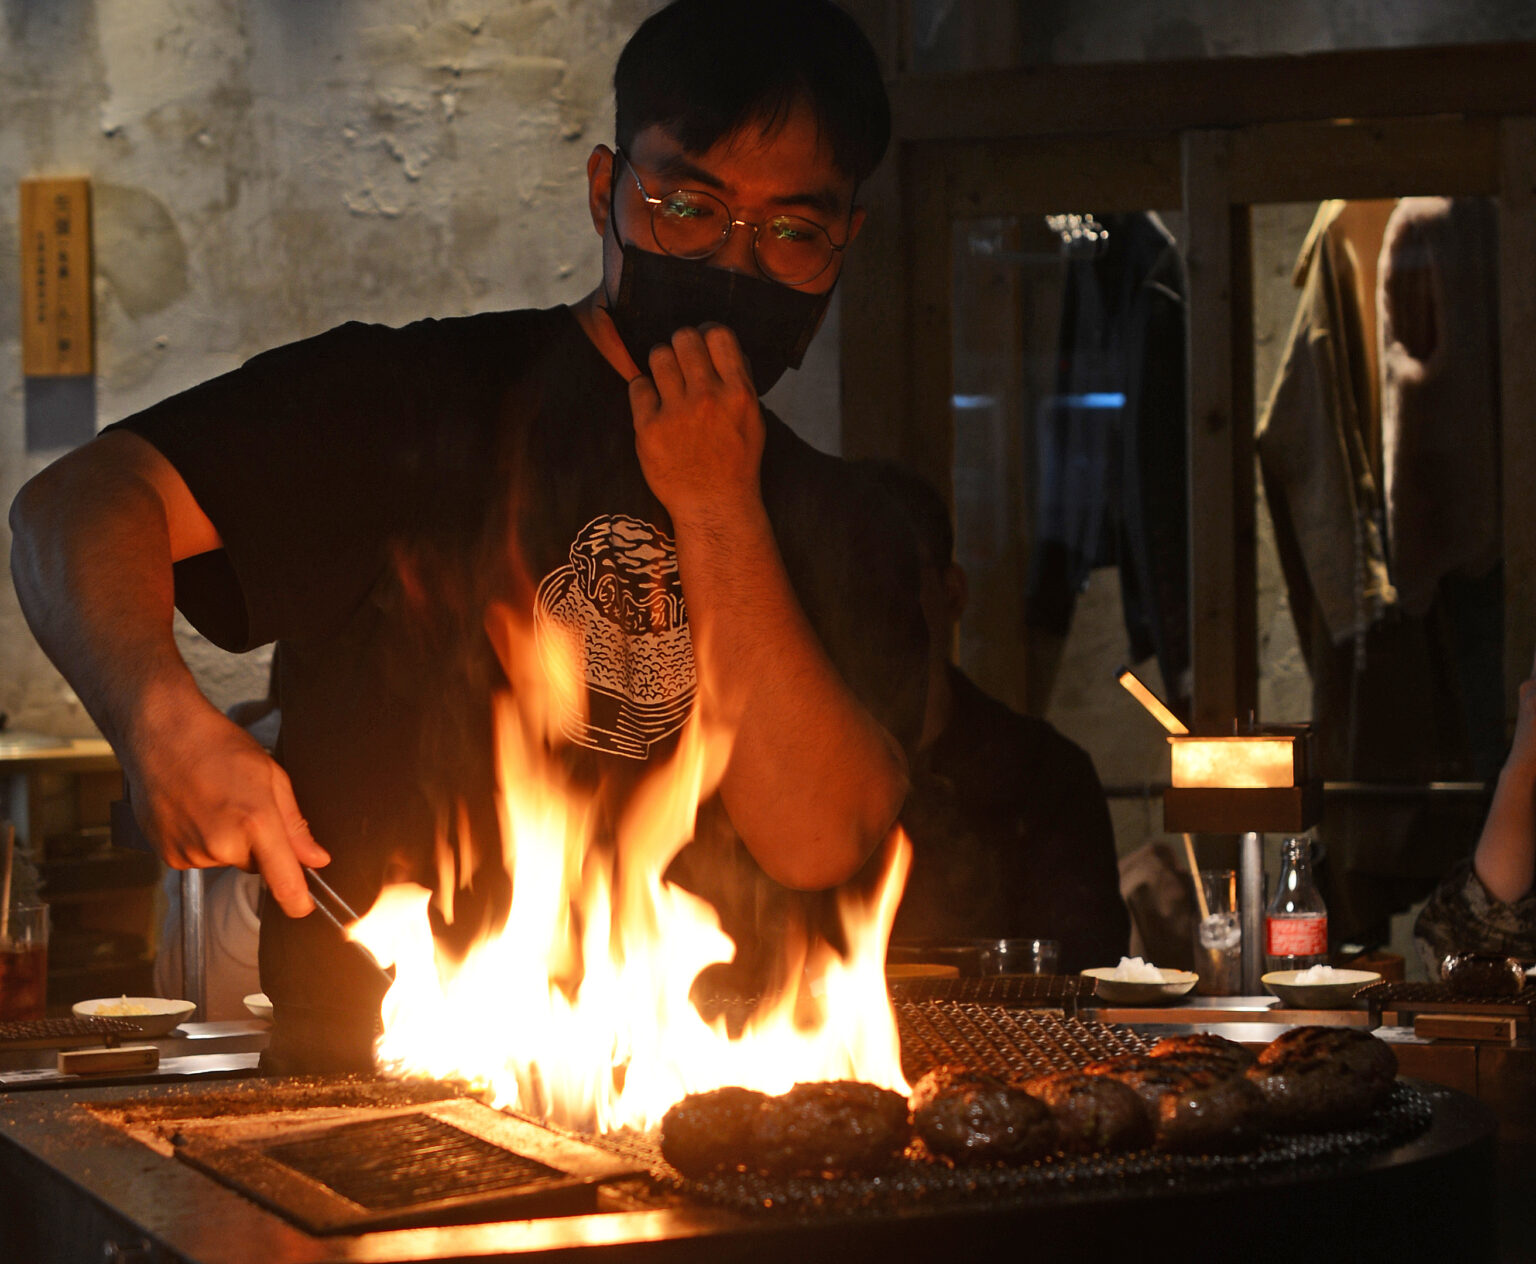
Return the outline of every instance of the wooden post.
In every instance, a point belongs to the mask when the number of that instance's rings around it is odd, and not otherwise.
[[[909,230],[907,255],[912,299],[912,320],[906,424],[898,456],[943,488],[948,487],[953,467],[953,370],[954,234],[945,146],[919,145],[908,147],[909,162],[904,175]]]
[[[851,458],[895,456],[907,420],[905,368],[909,361],[911,291],[903,248],[905,200],[898,145],[860,191],[859,198],[867,213],[863,229],[847,253],[839,280],[841,372],[841,452]]]
[[[1225,132],[1200,130],[1183,135],[1182,158],[1189,295],[1189,455],[1191,538],[1191,637],[1193,672],[1193,729],[1198,732],[1230,731],[1233,719],[1245,721],[1257,705],[1256,579],[1251,268],[1248,206],[1232,204],[1230,184],[1231,140]]]
[[[1530,676],[1533,650],[1536,646],[1536,401],[1536,357],[1531,353],[1536,336],[1536,117],[1503,119],[1500,131],[1500,180],[1499,235],[1502,486],[1502,530],[1504,578],[1504,670],[1507,719],[1513,725],[1518,683]]]

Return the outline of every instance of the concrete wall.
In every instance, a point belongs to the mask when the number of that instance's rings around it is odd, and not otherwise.
[[[86,434],[272,347],[353,318],[399,325],[415,318],[576,300],[597,282],[598,244],[585,208],[585,162],[594,143],[612,141],[611,70],[624,39],[661,0],[261,0],[0,0],[0,504],[63,449],[36,432],[45,412],[51,433]],[[98,374],[93,390],[59,392],[20,377],[16,182],[29,175],[87,174],[94,192]],[[0,589],[0,705],[13,727],[70,736],[94,731],[78,702],[34,645],[7,581]],[[769,400],[814,442],[834,447],[838,431],[835,316],[803,370],[789,376]],[[221,706],[264,692],[267,654],[224,656],[183,627],[182,649],[210,696]]]

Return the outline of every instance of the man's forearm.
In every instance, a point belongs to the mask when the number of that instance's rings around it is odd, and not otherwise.
[[[49,468],[24,488],[11,509],[13,578],[21,607],[40,645],[75,690],[90,715],[120,754],[132,749],[137,728],[172,697],[196,695],[196,685],[176,649],[172,627],[174,597],[170,538],[162,505],[153,488],[134,478],[109,477],[84,449]]]
[[[710,521],[674,522],[678,556],[705,706],[735,727],[734,746],[721,791],[727,811],[749,849],[770,876],[792,887],[820,888],[846,880],[889,831],[906,793],[905,763],[898,745],[851,692],[822,648],[787,578],[766,512],[758,501],[738,514]]]

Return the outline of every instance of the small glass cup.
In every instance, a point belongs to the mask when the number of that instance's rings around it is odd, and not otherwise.
[[[1200,870],[1198,877],[1204,892],[1208,916],[1202,920],[1197,903],[1193,932],[1194,967],[1199,977],[1195,989],[1198,994],[1212,996],[1238,995],[1241,991],[1241,926],[1237,895],[1237,872],[1231,869]]]
[[[1034,938],[1008,938],[973,941],[981,951],[981,974],[988,975],[1055,974],[1059,959],[1059,944],[1054,940]]]
[[[30,905],[17,904],[10,907],[0,929],[0,1022],[44,1018],[46,1004],[47,947],[48,941],[48,907],[42,904]]]

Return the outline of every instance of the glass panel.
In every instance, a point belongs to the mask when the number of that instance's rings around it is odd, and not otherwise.
[[[1175,242],[1179,215],[1039,214],[958,223],[955,228],[954,473],[957,559],[969,578],[969,599],[958,642],[958,663],[982,688],[1024,713],[1042,716],[1088,752],[1106,785],[1144,787],[1167,777],[1167,755],[1161,729],[1117,683],[1117,669],[1131,662],[1153,691],[1176,702],[1187,692],[1187,671],[1168,689],[1156,653],[1165,636],[1186,639],[1183,384],[1185,365],[1182,267]],[[1160,832],[1160,806],[1141,792],[1110,801],[1122,854]],[[1175,643],[1171,661],[1186,662]]]

